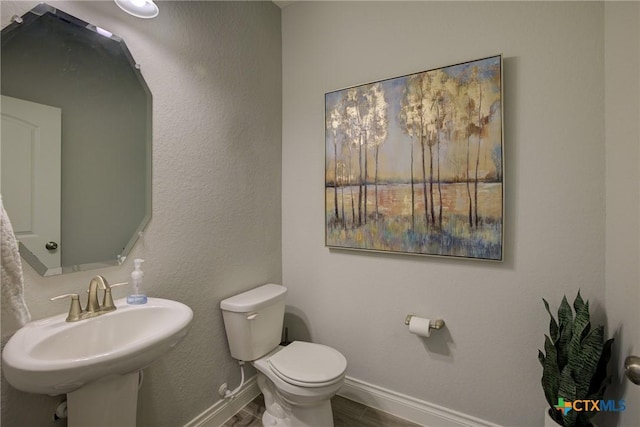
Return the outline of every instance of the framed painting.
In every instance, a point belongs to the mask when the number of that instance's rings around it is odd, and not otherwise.
[[[325,93],[325,246],[335,248],[500,261],[503,257],[503,226],[504,204],[502,76],[502,55],[490,57]]]

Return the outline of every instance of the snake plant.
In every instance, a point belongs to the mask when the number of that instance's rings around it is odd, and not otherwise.
[[[604,342],[604,327],[600,325],[592,329],[590,324],[589,301],[584,302],[579,291],[573,304],[575,317],[565,295],[558,310],[558,322],[549,309],[549,303],[543,299],[546,310],[550,316],[549,335],[545,335],[544,353],[538,349],[538,358],[543,368],[542,385],[550,409],[549,414],[560,425],[567,427],[576,427],[591,426],[590,419],[598,413],[597,411],[579,411],[573,410],[565,411],[558,407],[564,402],[571,402],[579,400],[601,400],[610,379],[607,375],[607,366],[610,361],[613,338]]]

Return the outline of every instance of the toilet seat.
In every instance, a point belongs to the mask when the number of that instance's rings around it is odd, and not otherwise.
[[[345,357],[335,349],[324,345],[299,341],[295,341],[268,358],[268,364],[271,371],[282,380],[290,384],[305,387],[322,387],[342,381],[347,365]]]

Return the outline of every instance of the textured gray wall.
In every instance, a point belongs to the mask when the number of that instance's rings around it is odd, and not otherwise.
[[[281,281],[281,55],[280,10],[270,2],[159,2],[160,14],[156,19],[146,21],[124,15],[113,2],[54,2],[55,7],[124,37],[154,96],[153,217],[143,240],[139,240],[124,266],[47,278],[40,277],[25,264],[26,300],[35,319],[64,312],[67,303],[49,302],[48,298],[60,294],[85,290],[93,274],[103,274],[112,282],[128,280],[134,257],[144,257],[145,285],[149,295],[183,301],[195,311],[190,335],[173,351],[146,370],[145,383],[139,395],[139,426],[174,427],[185,424],[218,400],[217,389],[222,383],[236,384],[239,379],[237,365],[229,355],[219,304],[220,300],[261,283]],[[2,379],[2,423],[6,426],[54,426],[50,419],[59,398],[26,394],[15,390]],[[14,13],[21,15],[37,2],[3,2],[0,9],[4,27]],[[126,296],[126,288],[115,288],[115,297]]]

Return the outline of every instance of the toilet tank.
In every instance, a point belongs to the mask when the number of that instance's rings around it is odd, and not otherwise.
[[[238,360],[251,361],[258,359],[277,347],[280,343],[285,309],[285,300],[287,289],[283,286],[275,284],[266,284],[221,301],[220,306],[222,311],[228,341],[232,357]]]

